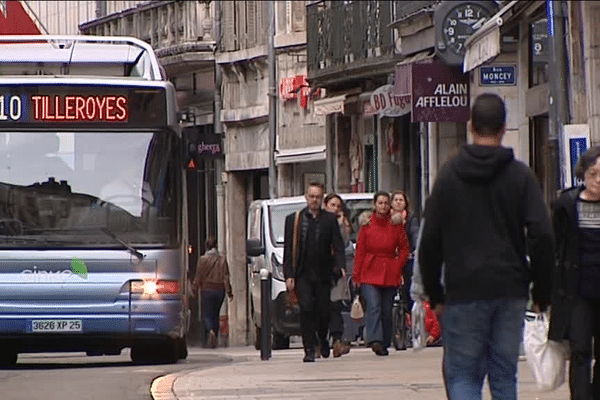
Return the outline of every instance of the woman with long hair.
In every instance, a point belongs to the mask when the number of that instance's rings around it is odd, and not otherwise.
[[[354,284],[359,285],[367,306],[365,315],[366,325],[366,339],[376,355],[384,356],[389,354],[387,348],[391,345],[392,331],[392,305],[394,296],[401,282],[402,272],[410,251],[406,233],[402,224],[394,223],[391,218],[390,207],[390,196],[388,192],[380,191],[374,195],[374,210],[368,223],[361,227],[357,242],[353,274]]]
[[[392,219],[399,218],[405,229],[408,238],[410,249],[410,254],[406,264],[403,270],[404,285],[403,286],[403,295],[407,302],[408,311],[412,310],[413,302],[409,295],[411,281],[413,270],[414,256],[419,228],[419,223],[417,217],[411,212],[409,199],[405,192],[401,190],[396,190],[392,192],[391,199],[391,207]]]
[[[329,329],[332,340],[333,357],[339,357],[350,352],[350,346],[342,341],[342,337],[344,330],[344,326],[342,314],[343,305],[343,301],[350,301],[350,293],[346,273],[343,269],[342,276],[334,285],[331,290],[330,317]],[[324,206],[325,210],[336,215],[346,250],[346,254],[348,254],[347,248],[351,248],[350,239],[352,228],[344,211],[344,203],[341,197],[335,193],[330,193],[324,199]],[[351,271],[351,266],[346,259],[346,270]]]

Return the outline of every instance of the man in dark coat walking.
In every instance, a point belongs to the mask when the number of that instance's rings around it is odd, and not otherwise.
[[[289,296],[295,291],[300,307],[300,322],[305,353],[304,362],[313,362],[315,358],[315,347],[320,343],[321,355],[325,358],[329,356],[330,349],[327,337],[329,322],[330,296],[332,283],[341,277],[345,262],[344,245],[336,215],[321,209],[325,189],[321,183],[314,182],[309,184],[305,195],[307,207],[286,217],[285,225],[283,269]]]
[[[514,159],[513,150],[500,145],[505,132],[506,112],[503,100],[495,94],[481,94],[473,103],[470,126],[474,143],[463,146],[458,154],[441,168],[426,206],[422,236],[418,253],[425,291],[437,313],[443,311],[444,360],[443,366],[448,396],[452,400],[480,399],[483,382],[487,374],[493,399],[516,400],[517,368],[524,316],[531,280],[533,284],[531,295],[536,307],[542,309],[549,305],[552,287],[551,273],[554,262],[554,248],[552,227],[537,179],[529,167]],[[442,264],[445,264],[442,286]]]

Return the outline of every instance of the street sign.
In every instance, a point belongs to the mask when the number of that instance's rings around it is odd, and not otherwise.
[[[566,159],[566,172],[565,176],[567,181],[565,186],[577,186],[583,184],[579,179],[575,177],[575,168],[580,155],[584,153],[590,146],[590,140],[589,125],[585,124],[564,125],[564,134],[565,138],[564,142]]]
[[[497,86],[501,85],[512,86],[516,85],[516,65],[503,65],[501,66],[484,66],[480,67],[480,86]]]

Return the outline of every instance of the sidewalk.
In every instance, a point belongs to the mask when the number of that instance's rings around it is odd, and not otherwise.
[[[441,400],[446,398],[442,380],[440,365],[442,348],[428,348],[419,352],[391,350],[388,357],[376,357],[369,348],[353,348],[350,353],[339,358],[317,359],[315,363],[302,363],[303,351],[299,349],[274,351],[271,360],[261,362],[259,352],[250,347],[209,350],[216,355],[231,357],[233,361],[227,365],[160,378],[153,385],[153,394],[155,399],[195,400],[200,399],[284,399],[288,400],[305,399],[364,399],[368,398],[414,400]],[[547,393],[538,391],[526,361],[519,361],[519,400],[564,400],[569,398],[567,384],[555,392]],[[483,399],[490,400],[489,391],[486,386]]]

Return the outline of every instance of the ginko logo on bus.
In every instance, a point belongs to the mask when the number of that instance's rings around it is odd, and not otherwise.
[[[79,276],[83,278],[80,274],[74,273],[71,269],[67,269],[55,271],[52,271],[40,269],[34,265],[32,269],[27,269],[23,270],[20,274],[24,282],[39,282],[60,283],[65,282],[73,276]]]

